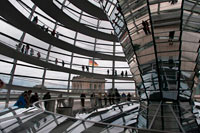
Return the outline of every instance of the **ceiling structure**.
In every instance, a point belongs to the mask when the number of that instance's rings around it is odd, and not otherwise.
[[[15,90],[16,86],[28,87],[28,88],[40,85],[43,88],[52,88],[65,90],[69,91],[72,87],[72,80],[74,76],[80,75],[92,78],[106,78],[106,89],[117,88],[120,90],[127,89],[134,92],[134,81],[127,63],[122,49],[118,41],[118,38],[114,35],[114,31],[103,10],[99,8],[100,4],[97,2],[86,2],[85,5],[91,7],[82,11],[83,6],[79,8],[80,4],[74,3],[64,0],[51,0],[47,3],[43,1],[33,0],[11,1],[3,0],[0,5],[1,7],[0,14],[2,27],[0,35],[1,39],[0,49],[1,59],[1,65],[3,68],[0,73],[1,78],[9,87],[10,88]],[[7,93],[7,102],[6,106],[8,106],[10,90]],[[100,13],[98,15],[94,15],[93,9]],[[33,22],[36,17],[38,18],[37,23]],[[88,89],[99,89],[94,86]],[[26,51],[27,46],[29,46],[28,52]],[[93,63],[89,64],[90,59]],[[38,57],[38,53],[40,54],[40,58]],[[121,76],[122,70],[124,74]],[[9,86],[13,85],[13,89]],[[128,74],[125,76],[125,71]],[[88,70],[85,69],[87,65]],[[32,48],[34,52],[31,52]],[[52,34],[53,31],[56,32]]]
[[[133,79],[135,81],[137,92],[140,96],[141,103],[140,112],[137,118],[137,127],[150,129],[187,132],[199,132],[198,123],[193,112],[191,99],[195,76],[199,70],[198,63],[200,39],[200,22],[199,24],[200,2],[197,0],[100,0],[98,2],[84,1],[49,0],[48,2],[39,0],[25,1],[27,0],[15,1],[0,0],[0,9],[1,23],[12,30],[1,30],[0,54],[4,57],[0,61],[6,66],[10,66],[5,71],[1,70],[1,75],[8,76],[7,84],[12,85],[18,85],[16,80],[33,79],[38,81],[31,86],[41,84],[42,87],[47,86],[47,88],[58,85],[49,85],[48,82],[53,82],[66,85],[62,88],[69,89],[71,85],[72,76],[83,75],[87,77],[104,78],[108,81],[108,88],[127,87],[131,85],[130,89],[134,89]],[[26,50],[27,43],[35,51],[34,56],[29,52],[22,52],[23,44]],[[128,70],[128,76],[123,76],[119,74]],[[88,71],[82,69],[83,65],[90,67]],[[88,62],[89,59],[93,60],[93,65],[89,66]],[[36,23],[32,20],[37,16],[39,21]],[[42,54],[38,59],[38,52]],[[30,84],[26,84],[22,86],[30,86]],[[9,99],[10,90],[7,93]],[[49,31],[45,31],[47,26]],[[99,65],[95,66],[96,61]],[[91,12],[95,10],[97,13]]]

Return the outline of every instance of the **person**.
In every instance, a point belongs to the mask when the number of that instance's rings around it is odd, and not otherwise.
[[[126,101],[126,94],[123,92],[121,96],[122,96],[122,101]]]
[[[147,34],[151,34],[149,26],[149,23],[146,19],[145,23],[147,32]]]
[[[109,75],[109,69],[107,69],[107,75]]]
[[[86,95],[83,93],[82,92],[80,96],[81,102],[81,104],[84,109],[85,106],[85,101]]]
[[[41,56],[39,51],[37,54],[38,59],[40,59]]]
[[[59,32],[56,32],[56,38],[59,38]]]
[[[144,31],[146,35],[151,34],[148,21],[146,20],[147,21],[142,21],[143,28],[143,32]]]
[[[121,97],[119,93],[120,92],[116,92],[115,97],[116,95],[116,102],[119,103],[121,98]]]
[[[105,91],[104,96],[104,102],[105,104],[103,105],[107,106],[107,93]]]
[[[173,41],[172,41],[174,38],[175,31],[170,31],[169,34],[169,41],[168,39],[169,45],[173,45]]]
[[[38,93],[35,93],[35,94],[31,96],[30,101],[31,104],[33,104],[33,103],[38,101],[39,99]]]
[[[57,57],[55,60],[55,64],[57,65],[58,61]]]
[[[25,54],[29,54],[28,53],[30,47],[29,44],[26,45]]]
[[[108,93],[108,98],[110,106],[112,103],[112,97],[111,93]]]
[[[171,0],[168,2],[172,4],[170,5],[173,5],[177,3],[179,1],[177,0]]]
[[[21,49],[21,52],[24,53],[25,45],[23,45]]]
[[[112,104],[115,104],[115,94],[114,92],[111,96],[112,102]]]
[[[115,70],[115,76],[117,76],[117,70]]]
[[[122,70],[121,74],[122,78],[124,76],[124,72]]]
[[[64,68],[65,63],[63,59],[62,61],[62,65]]]
[[[100,91],[98,94],[98,107],[102,107],[102,95]]]
[[[87,72],[89,72],[89,67],[87,65],[86,68]]]
[[[84,71],[85,67],[86,66],[82,65],[82,71]]]
[[[29,101],[30,103],[30,101],[32,90],[28,90],[28,93],[27,91]]]
[[[131,99],[131,94],[129,92],[127,95],[127,101],[130,101]]]
[[[27,106],[27,92],[26,91],[24,92],[20,95],[18,99],[14,105],[14,106],[18,106],[20,108],[26,108]]]
[[[43,100],[51,99],[51,97],[50,92],[48,92],[44,95]],[[45,110],[46,109],[48,109],[49,103],[48,101],[44,101]]]
[[[56,32],[54,28],[51,33],[52,37],[53,35],[54,37]]]
[[[95,107],[96,104],[95,99],[95,93],[93,92],[90,96],[91,107],[93,107],[91,108]]]
[[[146,25],[145,21],[142,20],[143,31],[144,31],[147,36],[148,33],[147,32]]]
[[[32,56],[34,55],[34,51],[33,48],[31,48],[30,53],[31,57]]]
[[[33,23],[37,24],[38,22],[38,18],[39,17],[35,16],[32,21]]]
[[[127,78],[128,74],[127,69],[125,72],[125,75]]]

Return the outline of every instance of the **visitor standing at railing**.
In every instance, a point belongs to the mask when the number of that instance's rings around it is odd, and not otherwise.
[[[131,99],[131,94],[129,92],[127,95],[127,101],[130,101]]]
[[[34,50],[35,49],[31,48],[30,53],[31,56],[35,55],[34,54]]]
[[[81,102],[81,104],[84,109],[85,106],[85,101],[86,95],[83,93],[82,92],[80,96]]]
[[[107,99],[108,97],[106,91],[104,94],[104,105],[107,106]]]
[[[27,105],[28,101],[28,96],[27,91],[26,91],[22,93],[19,97],[17,101],[14,105],[15,106],[19,107],[20,108],[24,108],[28,107],[28,103]]]
[[[48,92],[44,95],[43,100],[50,99],[51,99],[51,97],[50,92]],[[49,103],[48,101],[44,101],[45,110],[46,109],[48,109]]]
[[[37,93],[35,93],[35,94],[31,96],[30,101],[31,105],[32,104],[40,99],[39,98],[39,97]]]
[[[98,97],[98,107],[102,107],[102,96],[101,92],[99,92]]]
[[[96,103],[95,95],[94,91],[90,96],[91,107],[93,107],[91,108],[95,107]]]

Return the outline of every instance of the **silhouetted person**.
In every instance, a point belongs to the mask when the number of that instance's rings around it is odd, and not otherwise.
[[[89,72],[89,67],[87,65],[86,68],[87,72]]]
[[[115,76],[117,76],[117,70],[115,70]]]
[[[151,34],[149,26],[149,22],[146,20],[145,22],[146,26],[147,34]]]
[[[86,95],[83,93],[82,92],[80,96],[81,102],[82,107],[85,107],[85,101]]]
[[[55,60],[55,64],[57,65],[58,61],[57,57]]]
[[[86,70],[85,69],[85,66],[83,64],[82,66],[82,71]]]
[[[39,51],[37,54],[38,59],[40,59],[41,55]]]
[[[22,45],[21,52],[24,53],[25,47],[25,45]]]
[[[56,32],[56,38],[59,38],[59,32]]]
[[[126,101],[126,94],[123,92],[121,96],[122,97],[122,101]]]
[[[112,103],[112,96],[110,92],[108,95],[109,104],[111,105]]]
[[[151,33],[150,30],[148,21],[142,21],[143,29],[146,35],[147,35]]]
[[[121,74],[122,78],[124,76],[124,72],[122,70]]]
[[[63,60],[62,61],[62,66],[64,67],[65,64]]]
[[[53,31],[51,33],[52,36],[55,36],[55,32],[56,32],[54,28]]]
[[[107,96],[108,98],[106,91],[104,94],[104,102],[105,104],[103,105],[107,106]]]
[[[120,95],[117,91],[115,94],[116,98],[116,102],[119,103],[120,101],[121,96]]]
[[[125,72],[125,75],[127,78],[128,74],[127,69]]]
[[[34,54],[34,50],[35,49],[31,48],[30,53],[31,56],[35,55]]]
[[[38,18],[39,17],[35,16],[32,21],[33,23],[37,24],[38,22]]]
[[[115,104],[115,94],[113,92],[112,97],[112,104]]]
[[[170,5],[173,5],[177,3],[179,1],[177,0],[171,0],[168,2],[172,4]]]
[[[109,75],[109,68],[107,71],[107,75]]]
[[[28,53],[30,47],[29,44],[26,45],[25,54],[29,54]]]
[[[94,91],[90,96],[91,107],[93,107],[91,108],[95,107],[96,103],[95,95]]]
[[[127,96],[127,101],[130,101],[131,99],[131,94],[129,92]]]
[[[48,92],[44,95],[43,100],[51,99],[51,97],[50,92]],[[48,109],[49,103],[49,101],[45,101],[44,103],[45,109]]]
[[[169,40],[169,45],[173,45],[173,42],[172,41],[174,38],[175,31],[170,31],[169,34],[169,38],[168,42]]]
[[[102,96],[101,92],[99,92],[98,97],[98,107],[102,107]]]
[[[146,25],[145,21],[142,21],[143,29],[143,30],[147,36],[147,32]]]
[[[35,94],[31,96],[30,101],[31,104],[33,104],[33,103],[38,101],[39,99],[39,97],[37,93],[35,93]]]

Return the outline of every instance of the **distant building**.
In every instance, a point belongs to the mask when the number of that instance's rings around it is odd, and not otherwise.
[[[82,76],[75,76],[77,77],[73,77],[72,82],[72,90],[73,88],[72,92],[78,93],[85,92],[83,93],[88,93],[97,92],[95,93],[101,92],[105,92],[105,84],[106,80],[103,78],[99,79],[101,78],[96,79],[94,78],[90,78]]]

